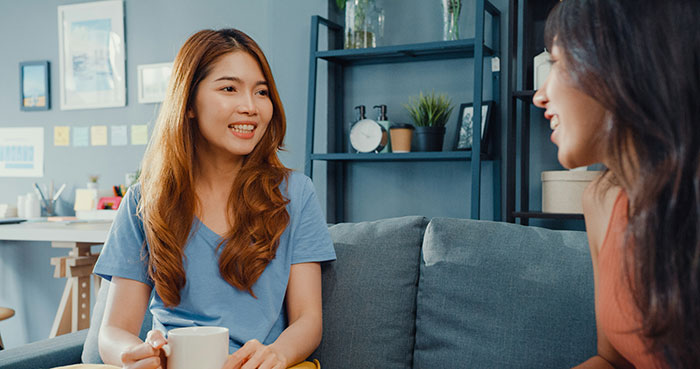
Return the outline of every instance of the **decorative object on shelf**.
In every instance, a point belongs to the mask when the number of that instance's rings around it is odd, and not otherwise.
[[[86,185],[87,188],[97,190],[98,188],[99,175],[90,175],[88,176],[89,180]]]
[[[397,153],[405,153],[411,151],[411,145],[413,133],[415,129],[413,125],[405,123],[398,123],[390,125],[390,133],[392,145],[392,152]]]
[[[60,85],[60,106],[62,110],[120,107],[126,105],[125,66],[125,48],[123,2],[119,1],[101,1],[58,6],[59,65]]]
[[[20,109],[24,111],[31,111],[46,110],[50,109],[50,80],[49,76],[50,70],[49,65],[49,61],[33,61],[29,62],[20,62]]]
[[[445,95],[436,95],[434,91],[430,94],[425,96],[421,91],[417,98],[413,97],[409,98],[409,104],[403,104],[416,125],[416,147],[417,151],[442,151],[444,136],[446,131],[445,126],[453,109],[451,106],[451,100]]]
[[[350,131],[350,141],[353,148],[361,153],[375,152],[376,153],[380,152],[386,145],[388,141],[388,133],[384,128],[384,127],[375,121],[365,117],[365,108],[363,104],[354,108],[359,110],[359,119],[352,127]]]
[[[164,99],[167,87],[170,77],[173,65],[172,61],[169,63],[162,63],[138,65],[138,103],[155,103],[162,102]]]
[[[441,0],[443,11],[443,40],[447,41],[451,40],[455,40],[459,39],[459,18],[461,10],[461,0]]]
[[[383,38],[384,18],[384,14],[383,9],[377,8],[375,0],[348,0],[344,2],[345,12],[345,16],[344,45],[345,49],[377,47],[378,39]],[[336,2],[340,5],[340,1]]]
[[[590,182],[600,175],[601,171],[567,170],[562,170],[558,171],[544,171],[541,173],[542,183],[542,211],[546,213],[564,213],[579,214],[583,213],[582,204],[582,198],[584,190]]]
[[[387,114],[387,105],[383,104],[373,106],[374,109],[379,109],[379,112],[377,121],[385,130],[386,133],[390,132],[391,123],[388,119]],[[385,146],[380,152],[383,153],[391,152],[391,140],[389,135],[388,140]]]
[[[457,127],[457,133],[455,137],[455,141],[454,150],[471,150],[473,142],[473,121],[474,111],[472,103],[465,103],[460,105],[459,115]],[[481,120],[481,150],[486,152],[486,141],[489,125],[491,109],[494,103],[491,101],[486,101],[482,103]]]
[[[544,83],[549,73],[551,66],[551,57],[548,51],[544,50],[543,52],[534,57],[533,64],[533,89],[536,90],[540,88]]]

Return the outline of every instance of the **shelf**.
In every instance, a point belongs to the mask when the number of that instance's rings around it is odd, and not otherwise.
[[[515,98],[521,99],[525,101],[532,102],[533,97],[536,92],[536,90],[519,90],[513,92],[512,96]]]
[[[584,218],[583,214],[571,213],[554,213],[532,212],[513,212],[513,216],[516,218],[531,218],[554,219],[576,219],[583,220]]]
[[[475,50],[475,38],[450,41],[443,41],[369,48],[319,51],[314,54],[318,58],[345,65],[360,65],[394,63],[449,59],[473,57]],[[490,48],[484,45],[484,57],[493,56],[495,52]]]
[[[443,152],[420,152],[398,153],[341,153],[311,154],[311,160],[338,161],[449,161],[472,160],[472,151],[445,151]],[[482,155],[482,160],[490,160],[484,155]]]

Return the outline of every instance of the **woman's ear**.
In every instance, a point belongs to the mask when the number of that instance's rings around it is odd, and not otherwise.
[[[193,110],[192,109],[188,109],[186,114],[188,118],[193,119],[195,118],[195,115]]]

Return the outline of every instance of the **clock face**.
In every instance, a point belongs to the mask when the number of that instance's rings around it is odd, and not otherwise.
[[[350,134],[350,140],[353,148],[359,152],[372,152],[380,148],[383,136],[382,127],[377,122],[367,119],[358,121],[351,129]]]

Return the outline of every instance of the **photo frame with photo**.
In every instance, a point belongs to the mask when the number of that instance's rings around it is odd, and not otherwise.
[[[30,61],[19,63],[20,81],[20,109],[23,111],[38,111],[50,109],[50,66],[49,61]]]
[[[154,103],[163,102],[167,88],[173,65],[171,61],[170,63],[162,63],[138,65],[138,103]]]
[[[454,150],[471,150],[473,141],[473,116],[474,114],[473,103],[464,103],[460,105],[457,126],[457,131],[455,137]],[[485,101],[482,103],[481,120],[481,150],[486,152],[487,146],[486,147],[489,130],[489,123],[492,108],[493,110],[494,101]]]
[[[60,110],[86,109],[126,106],[125,42],[123,0],[110,0],[58,6],[59,65],[60,87]]]

